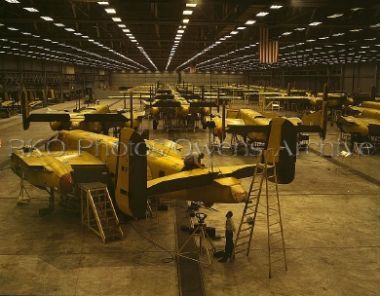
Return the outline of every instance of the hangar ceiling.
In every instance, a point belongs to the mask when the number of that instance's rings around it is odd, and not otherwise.
[[[12,55],[70,63],[114,70],[170,71],[187,69],[196,65],[198,71],[220,70],[224,71],[248,71],[271,67],[294,66],[303,66],[313,64],[336,64],[375,61],[380,60],[380,1],[370,1],[292,0],[287,1],[209,0],[127,0],[110,0],[106,1],[82,0],[0,0],[0,55]],[[260,26],[268,26],[270,38],[279,40],[280,60],[278,64],[270,65],[259,64],[257,50]]]

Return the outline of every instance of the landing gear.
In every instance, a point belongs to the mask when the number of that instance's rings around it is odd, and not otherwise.
[[[48,189],[49,195],[49,204],[47,208],[43,208],[39,209],[39,216],[42,217],[51,214],[54,210],[55,207],[54,202],[55,196],[54,189],[52,188],[50,188],[50,192]]]
[[[159,123],[159,121],[155,119],[153,119],[153,129],[156,130],[157,130]]]

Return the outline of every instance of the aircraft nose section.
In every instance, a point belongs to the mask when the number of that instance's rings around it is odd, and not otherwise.
[[[64,174],[64,175],[60,177],[59,182],[61,191],[64,193],[68,193],[72,192],[73,188],[73,182],[71,174]]]

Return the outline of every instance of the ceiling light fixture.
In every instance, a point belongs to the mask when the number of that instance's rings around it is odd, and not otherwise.
[[[113,8],[105,8],[106,13],[109,14],[116,14],[116,10]]]
[[[256,20],[248,20],[244,23],[247,25],[252,25],[256,23]]]
[[[255,15],[258,17],[264,17],[270,13],[268,12],[262,11],[258,13]]]
[[[270,6],[270,9],[279,9],[283,7],[282,5],[280,5],[274,4]]]
[[[49,22],[54,21],[54,19],[48,16],[41,16],[41,20],[42,19],[45,21]]]
[[[314,22],[309,23],[309,26],[317,26],[321,24],[322,24],[322,22],[316,21]]]
[[[341,13],[337,13],[327,16],[327,18],[332,19],[341,17],[345,14]]]
[[[192,15],[193,11],[191,10],[184,10],[183,13],[183,15]]]
[[[30,7],[24,7],[23,9],[33,13],[39,12],[36,8]]]

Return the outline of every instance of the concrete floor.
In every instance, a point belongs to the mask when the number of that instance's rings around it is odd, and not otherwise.
[[[334,163],[328,158],[309,152],[300,155],[297,161],[296,179],[290,185],[281,185],[280,190],[288,263],[288,272],[280,268],[274,270],[272,280],[268,279],[264,228],[258,221],[250,257],[237,257],[235,262],[223,264],[214,261],[211,266],[202,266],[206,295],[377,295],[380,290],[379,277],[379,186],[362,178]],[[7,159],[8,148],[4,145],[0,150],[0,264],[0,295],[178,295],[179,290],[176,265],[172,258],[172,254],[176,247],[175,222],[175,207],[170,207],[168,212],[159,212],[159,220],[135,221],[123,225],[125,240],[104,245],[96,236],[81,227],[78,214],[59,207],[53,215],[42,218],[38,216],[38,209],[47,206],[46,193],[31,187],[32,203],[24,207],[16,206],[20,181],[10,171]],[[52,134],[47,124],[33,124],[28,132],[22,131],[18,117],[0,121],[0,135],[3,144],[13,137],[46,137]],[[223,235],[225,211],[233,210],[235,225],[239,224],[243,205],[225,205],[219,204],[212,207],[218,211],[203,209],[208,215],[207,224],[216,228]],[[344,160],[334,158],[355,169],[379,179],[379,156],[355,156]],[[202,130],[192,133],[155,131],[151,133],[151,138],[187,138],[205,144],[207,140],[207,132]],[[255,160],[247,157],[233,157],[226,155],[212,158],[213,165],[224,165],[249,163]],[[223,249],[224,239],[214,242],[218,248]],[[330,128],[329,137],[333,138],[336,133],[336,129]],[[250,180],[246,179],[244,184],[247,188]],[[211,159],[207,158],[206,163],[210,166]]]

